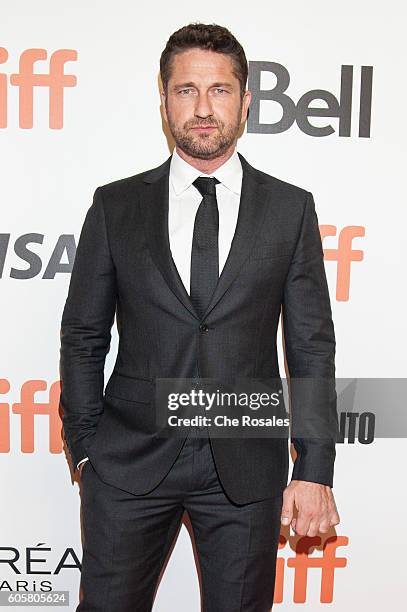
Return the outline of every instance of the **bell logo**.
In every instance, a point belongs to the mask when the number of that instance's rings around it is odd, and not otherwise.
[[[10,75],[10,84],[19,88],[19,127],[25,129],[31,129],[33,125],[34,105],[34,87],[47,87],[49,91],[49,128],[54,129],[63,129],[64,87],[75,87],[77,83],[76,75],[64,74],[65,63],[77,60],[77,51],[69,49],[60,49],[53,52],[49,58],[49,73],[34,73],[34,65],[38,60],[47,60],[47,50],[39,49],[28,49],[22,52],[19,62],[19,72]],[[8,124],[8,97],[7,74],[0,72],[0,128],[6,128]],[[0,46],[0,64],[4,64],[8,59],[8,51]]]
[[[335,130],[330,123],[322,126],[312,124],[312,117],[323,118],[338,118],[338,137],[351,137],[352,105],[358,101],[353,99],[354,79],[352,65],[342,65],[341,70],[340,93],[338,99],[332,92],[322,89],[313,89],[304,93],[296,103],[286,92],[290,83],[290,74],[284,66],[275,62],[265,61],[249,61],[249,78],[248,87],[253,96],[249,111],[247,132],[252,133],[275,134],[289,130],[295,122],[302,132],[313,137],[325,137],[333,134]],[[358,112],[358,137],[370,138],[372,101],[373,66],[362,66],[360,76],[360,86]],[[276,104],[282,118],[273,123],[260,121],[260,111],[264,110],[262,102]],[[272,74],[275,78],[275,86],[271,89],[262,89],[261,82],[263,74]],[[319,100],[323,101],[326,106],[316,107],[314,102]]]

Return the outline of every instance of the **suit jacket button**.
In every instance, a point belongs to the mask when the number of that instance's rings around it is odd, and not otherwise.
[[[201,332],[207,332],[209,329],[208,325],[204,323],[200,324],[199,328]]]

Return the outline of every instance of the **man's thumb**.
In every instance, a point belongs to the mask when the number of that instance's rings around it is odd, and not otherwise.
[[[284,525],[289,525],[291,521],[293,516],[292,507],[288,502],[285,502],[282,509],[281,516],[281,523]]]

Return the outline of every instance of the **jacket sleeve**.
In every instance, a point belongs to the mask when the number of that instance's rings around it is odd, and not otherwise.
[[[61,394],[60,400],[63,410],[62,418],[64,437],[74,465],[87,456],[86,444],[95,433],[96,427],[103,410],[104,370],[105,359],[110,347],[112,325],[114,320],[116,304],[116,279],[114,266],[109,248],[101,187],[95,190],[92,204],[88,210],[82,227],[72,271],[67,299],[63,310],[60,333],[61,346],[60,351]]]
[[[323,251],[314,201],[312,193],[307,192],[301,227],[294,254],[285,283],[283,299],[283,327],[286,356],[290,379],[291,422],[292,426],[291,439],[297,453],[292,474],[292,480],[303,480],[333,486],[334,463],[336,454],[335,445],[338,434],[338,422],[336,405],[335,366],[335,352],[336,346],[329,294],[325,271]]]

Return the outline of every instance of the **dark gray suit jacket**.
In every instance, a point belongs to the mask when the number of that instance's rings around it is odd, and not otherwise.
[[[259,378],[280,377],[275,336],[282,307],[286,356],[290,377],[324,377],[334,382],[306,395],[310,412],[314,403],[322,408],[332,426],[328,438],[292,438],[297,454],[291,478],[332,485],[337,430],[335,378],[335,337],[317,217],[312,193],[256,169],[239,153],[243,169],[242,191],[237,224],[229,255],[203,319],[198,318],[171,256],[168,233],[168,190],[170,157],[159,167],[98,187],[82,227],[61,324],[61,399],[65,439],[74,464],[87,455],[101,478],[108,483],[135,494],[147,493],[165,476],[179,452],[183,438],[158,438],[153,402],[155,379],[199,376],[229,379],[236,376]],[[238,504],[280,495],[287,484],[289,464],[288,440],[280,438],[211,438],[218,474],[229,497]],[[114,370],[104,391],[104,363],[109,348],[115,313],[120,341]]]

